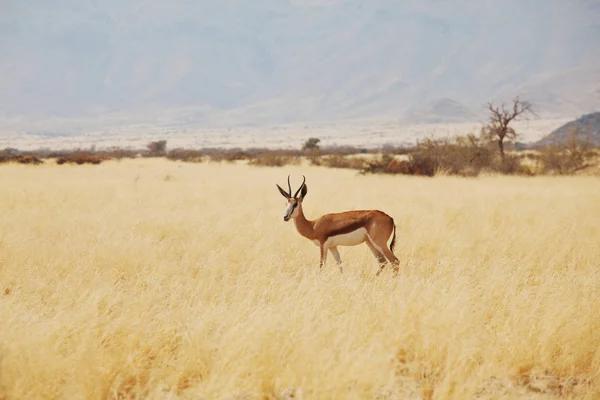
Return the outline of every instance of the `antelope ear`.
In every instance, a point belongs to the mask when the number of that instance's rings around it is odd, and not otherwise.
[[[279,191],[282,195],[283,196],[287,199],[291,196],[277,184],[276,185],[279,190]]]
[[[303,200],[307,193],[307,186],[308,185],[304,184],[301,190],[300,199],[301,202]]]

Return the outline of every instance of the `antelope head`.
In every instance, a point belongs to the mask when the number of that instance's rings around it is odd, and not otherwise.
[[[290,177],[288,174],[288,190],[287,192],[277,184],[276,185],[281,195],[285,197],[287,201],[286,206],[283,217],[284,221],[289,221],[289,220],[297,217],[299,213],[299,206],[302,202],[304,198],[307,193],[307,187],[305,183],[305,178],[303,174],[303,182],[300,187],[292,197],[291,193],[292,193],[290,181]]]

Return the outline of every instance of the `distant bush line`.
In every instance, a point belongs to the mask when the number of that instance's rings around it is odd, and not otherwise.
[[[162,157],[175,161],[198,163],[203,162],[245,162],[250,166],[281,167],[288,165],[299,165],[304,159],[311,165],[332,168],[352,169],[361,174],[398,174],[428,176],[443,175],[476,176],[483,172],[517,175],[568,175],[600,164],[600,149],[594,148],[571,137],[562,144],[535,150],[524,150],[514,145],[508,145],[506,154],[501,157],[497,151],[497,144],[482,135],[469,134],[452,138],[437,139],[427,138],[410,147],[400,146],[386,146],[379,148],[368,148],[348,146],[320,147],[318,138],[310,138],[301,150],[276,150],[263,148],[235,149],[208,148],[202,149],[191,149],[177,148],[168,150],[166,140],[150,142],[145,149],[135,150],[115,148],[104,150],[51,151],[47,150],[25,151],[9,148],[0,151],[0,163],[17,163],[35,165],[54,162],[59,165],[99,164],[107,160],[119,160],[125,158]]]

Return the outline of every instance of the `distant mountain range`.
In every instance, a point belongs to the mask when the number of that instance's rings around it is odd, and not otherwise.
[[[573,116],[600,110],[600,3],[596,0],[547,1],[497,0],[410,1],[380,0],[201,0],[191,1],[33,0],[3,3],[0,20],[0,128],[61,130],[77,132],[139,123],[177,128],[251,126],[376,118],[400,118],[420,122],[452,122],[478,118],[486,102],[512,98],[517,93],[532,101],[541,116]]]
[[[531,144],[529,147],[536,148],[544,147],[550,145],[561,145],[566,144],[571,135],[575,135],[579,143],[584,144],[588,144],[594,146],[600,146],[600,111],[582,116],[574,121],[568,122],[537,142]]]
[[[470,122],[483,120],[485,116],[483,112],[477,112],[471,109],[455,100],[447,98],[433,100],[421,107],[412,109],[405,113],[403,121],[413,124],[420,124],[424,123],[431,124],[436,123],[459,122]]]

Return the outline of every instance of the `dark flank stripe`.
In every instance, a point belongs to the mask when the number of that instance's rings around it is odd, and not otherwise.
[[[329,233],[328,237],[330,237],[349,233],[354,231],[362,227],[364,227],[364,225],[363,221],[359,220],[357,221],[352,223],[345,226],[339,228]]]

